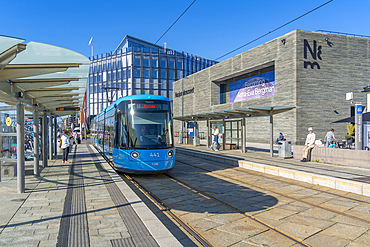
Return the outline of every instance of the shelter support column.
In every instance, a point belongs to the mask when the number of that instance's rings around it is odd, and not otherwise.
[[[210,124],[210,120],[207,120],[207,130],[206,134],[207,142],[207,148],[211,147],[210,146],[210,130],[209,132]]]
[[[182,144],[185,144],[185,139],[184,141],[185,137],[184,130],[186,125],[186,121],[183,121],[182,124]]]
[[[193,146],[197,146],[200,145],[199,130],[199,126],[197,121],[194,121],[194,135],[193,142]]]
[[[241,136],[242,134],[241,138],[242,146],[241,144],[242,152],[243,153],[247,152],[246,151],[246,121],[244,117],[242,119],[242,129],[241,133],[242,131]]]
[[[57,117],[54,117],[54,159],[58,158],[57,157]]]
[[[273,113],[271,110],[270,115],[270,156],[273,157]]]
[[[39,114],[37,108],[35,108],[33,114],[33,119],[34,137],[34,176],[37,177],[39,176],[39,120],[38,122]]]
[[[19,101],[16,106],[17,112],[17,123],[16,127],[17,135],[17,192],[20,193],[24,193],[25,189],[25,164],[24,147],[25,141],[24,132],[25,134],[24,127],[24,105],[23,103]]]
[[[223,122],[223,136],[222,134],[223,140],[222,138],[223,143],[222,146],[224,151],[225,149],[226,135],[226,131],[225,120],[224,118],[222,124]]]
[[[48,143],[47,137],[48,127],[47,120],[47,116],[45,111],[42,118],[42,155],[43,163],[42,161],[43,167],[47,167],[48,163],[48,154],[47,141]]]
[[[52,160],[53,160],[53,124],[52,120],[53,122],[53,118],[51,115],[49,118],[49,126],[48,124],[49,130],[48,135],[49,143],[49,147],[48,145],[49,151],[49,159]]]

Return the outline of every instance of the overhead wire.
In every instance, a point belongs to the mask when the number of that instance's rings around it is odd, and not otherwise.
[[[172,28],[175,24],[188,10],[195,2],[197,0],[194,0],[182,14],[177,18],[175,22],[173,22],[173,23],[162,35],[154,44],[157,44],[158,41]]]
[[[216,61],[238,50],[260,39],[274,32],[291,23],[301,18],[318,9],[324,6],[333,1],[334,0],[331,0],[313,9],[298,17],[286,23],[263,35],[241,46],[219,57],[214,60]]]

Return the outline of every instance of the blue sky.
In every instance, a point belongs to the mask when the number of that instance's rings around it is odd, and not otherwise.
[[[14,0],[1,2],[1,10],[3,14],[0,34],[15,37],[23,38],[27,41],[38,41],[60,46],[74,50],[90,57],[91,49],[87,43],[93,35],[94,55],[113,51],[126,34],[154,43],[194,0],[168,1],[170,0],[156,1],[151,0],[119,1],[106,0],[102,1],[72,1],[68,0],[60,1],[25,1]],[[168,48],[186,52],[210,59],[214,59],[264,34],[310,10],[326,2],[326,0],[286,0],[282,1],[272,0],[238,0],[234,1],[208,0],[197,0],[188,11],[158,44],[162,46],[165,41]],[[248,46],[222,59],[226,59],[295,29],[315,31],[320,30],[327,30],[366,35],[370,35],[370,0],[351,1],[347,0],[335,0],[320,9]]]

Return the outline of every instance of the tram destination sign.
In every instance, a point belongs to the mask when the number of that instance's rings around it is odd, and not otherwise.
[[[80,111],[80,107],[59,107],[55,109],[57,110],[55,111]]]

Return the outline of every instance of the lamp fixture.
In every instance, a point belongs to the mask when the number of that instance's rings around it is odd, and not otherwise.
[[[324,38],[325,41],[329,41],[329,38],[327,37]]]
[[[286,42],[286,41],[285,37],[284,39],[281,39],[281,41],[283,44],[284,46]]]

